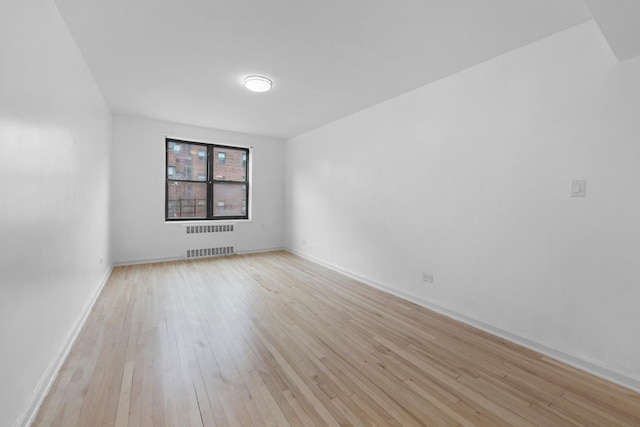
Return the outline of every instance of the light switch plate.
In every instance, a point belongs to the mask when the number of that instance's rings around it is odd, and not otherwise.
[[[571,197],[586,197],[586,180],[572,180],[571,183]]]

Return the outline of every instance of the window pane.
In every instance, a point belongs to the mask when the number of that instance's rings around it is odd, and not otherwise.
[[[214,190],[214,204],[213,208],[214,212],[214,216],[246,216],[247,212],[246,189],[242,188],[246,185],[233,183],[214,183],[213,192]]]
[[[214,158],[218,159],[213,166],[214,171],[213,175],[215,180],[230,181],[246,181],[246,151],[224,147],[214,147]],[[220,162],[220,158],[224,158],[224,161]]]
[[[202,145],[182,143],[181,144],[169,142],[167,145],[167,160],[168,174],[170,170],[174,174],[169,176],[171,179],[184,180],[192,180],[197,181],[201,175],[207,176],[207,160],[206,155],[201,157],[200,152],[204,151]]]
[[[249,183],[248,183],[249,149],[166,139],[166,220],[190,219],[201,220],[211,219],[248,218],[249,201],[247,196]]]
[[[207,187],[207,183],[195,183],[170,181],[168,184],[167,197],[167,218],[206,218],[206,207]]]

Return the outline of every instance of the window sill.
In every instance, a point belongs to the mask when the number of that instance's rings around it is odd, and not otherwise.
[[[231,224],[252,222],[252,219],[237,219],[221,220],[223,219],[217,220],[173,220],[169,221],[165,220],[164,222],[165,224],[186,225],[208,225]]]

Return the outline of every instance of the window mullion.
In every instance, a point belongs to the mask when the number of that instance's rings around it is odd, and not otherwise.
[[[213,203],[214,197],[213,191],[214,175],[213,167],[214,163],[213,158],[213,153],[214,147],[210,145],[207,148],[207,158],[208,163],[207,167],[208,171],[207,199],[207,219],[213,219],[214,217]]]

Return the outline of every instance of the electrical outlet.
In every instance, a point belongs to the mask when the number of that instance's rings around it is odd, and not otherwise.
[[[422,280],[425,282],[429,283],[433,283],[434,279],[433,275],[428,273],[423,273]]]

